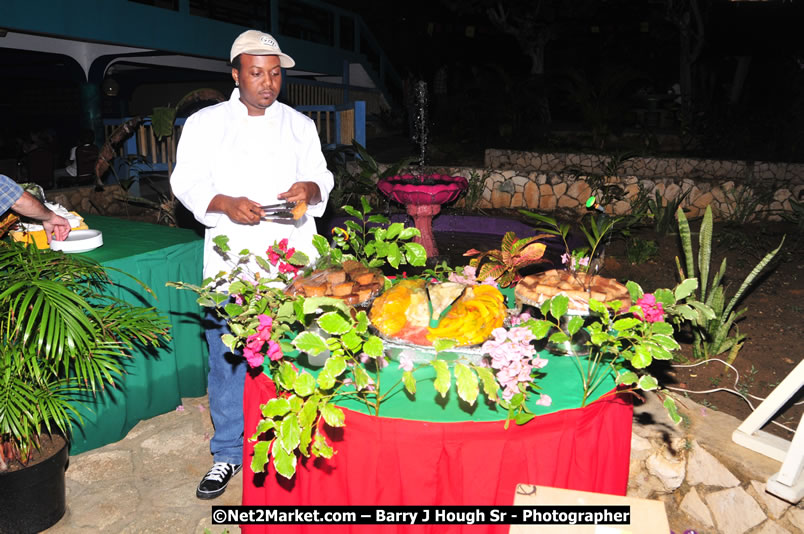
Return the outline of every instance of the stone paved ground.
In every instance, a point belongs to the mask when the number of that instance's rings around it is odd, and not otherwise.
[[[213,501],[201,501],[195,497],[196,486],[211,464],[208,439],[212,433],[207,397],[184,399],[183,410],[170,412],[139,423],[119,442],[71,457],[66,474],[67,492],[67,513],[47,534],[126,533],[204,533],[206,529],[213,534],[240,532],[240,527],[211,525],[210,505],[239,505],[242,493],[242,478],[240,474],[235,477],[224,495]]]
[[[212,430],[206,397],[184,399],[183,408],[139,423],[119,442],[72,457],[67,470],[67,514],[46,534],[127,533],[162,533],[235,534],[241,532],[237,525],[211,526],[211,505],[239,505],[242,493],[242,476],[237,475],[221,498],[206,503],[195,498],[196,485],[210,465],[209,440]],[[804,531],[804,501],[794,507],[764,492],[764,481],[779,468],[779,463],[734,444],[730,435],[740,422],[732,416],[709,410],[687,399],[683,399],[686,422],[678,426],[671,425],[660,402],[651,396],[646,404],[635,408],[628,496],[663,500],[671,528],[680,534],[690,527],[709,534],[792,534]]]

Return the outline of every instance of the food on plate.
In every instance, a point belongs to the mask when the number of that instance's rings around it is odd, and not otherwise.
[[[344,297],[348,295],[352,294],[352,290],[355,282],[343,282],[341,283],[332,285],[332,295],[338,297]]]
[[[486,340],[494,329],[502,326],[506,316],[504,297],[496,287],[488,285],[472,286],[450,282],[426,284],[424,280],[408,279],[401,281],[380,296],[376,298],[368,315],[373,325],[385,337],[409,342],[417,345],[430,346],[438,339],[454,340],[457,346],[476,345]]]
[[[350,263],[347,268],[345,261],[343,266],[335,266],[313,272],[307,276],[296,278],[286,290],[287,294],[311,297],[330,296],[340,298],[350,305],[357,305],[368,301],[379,293],[384,286],[384,276],[379,270],[367,268],[358,262]],[[358,281],[354,276],[358,276],[365,284]]]
[[[539,306],[545,301],[559,294],[566,295],[569,299],[569,309],[581,313],[588,313],[588,305],[590,297],[600,302],[621,301],[623,310],[627,309],[632,305],[627,287],[613,279],[581,272],[572,273],[566,270],[554,270],[528,276],[519,281],[515,289],[516,298],[523,303],[535,306]]]

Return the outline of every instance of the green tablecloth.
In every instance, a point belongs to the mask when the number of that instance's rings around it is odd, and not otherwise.
[[[493,403],[487,403],[482,390],[473,406],[460,399],[457,394],[454,382],[446,397],[442,397],[433,387],[435,372],[431,365],[423,365],[413,372],[418,382],[415,396],[409,394],[400,386],[393,388],[393,392],[381,404],[380,415],[385,417],[435,422],[494,421],[505,419],[508,413]],[[528,408],[538,416],[567,409],[581,408],[583,393],[579,364],[586,368],[586,359],[579,360],[574,357],[558,356],[542,351],[539,356],[548,360],[548,364],[540,370],[542,376],[536,383],[542,392],[550,396],[553,403],[549,406],[536,405],[539,394],[531,395]],[[387,392],[401,380],[402,372],[397,361],[392,360],[380,373],[380,392]],[[601,375],[605,375],[590,397],[588,404],[613,389],[615,385],[613,374],[601,368]],[[367,405],[353,397],[338,400],[337,405],[363,413],[369,413]],[[305,367],[306,358],[303,354],[299,360],[304,369],[316,375],[320,369]]]
[[[113,295],[127,302],[144,306],[154,306],[170,318],[172,340],[158,350],[150,349],[135,350],[126,364],[126,373],[117,389],[108,389],[96,397],[86,399],[80,410],[84,422],[73,429],[71,454],[76,454],[120,440],[140,421],[176,409],[183,397],[205,396],[208,368],[208,350],[201,324],[201,311],[194,293],[166,287],[168,280],[200,284],[202,277],[203,240],[192,231],[152,224],[98,216],[86,216],[85,221],[90,228],[102,231],[105,245],[82,255],[95,259],[105,266],[130,274],[151,288],[156,296],[156,300],[129,277],[113,270],[107,271],[114,284],[110,290]]]

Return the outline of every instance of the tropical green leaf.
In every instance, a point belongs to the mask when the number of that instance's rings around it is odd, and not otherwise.
[[[683,255],[686,263],[686,270],[685,274],[682,278],[690,277],[690,278],[695,276],[694,264],[692,246],[691,233],[688,222],[682,208],[680,206],[676,212]]]
[[[540,340],[544,338],[548,333],[553,326],[550,322],[543,320],[536,320],[529,325],[530,329],[534,336],[536,340]]]
[[[394,269],[397,269],[404,258],[398,244],[396,242],[392,242],[388,244],[386,253],[388,262]]]
[[[434,383],[435,390],[443,397],[445,397],[451,386],[451,375],[447,363],[443,360],[436,359],[431,361],[431,364],[436,372],[436,377]]]
[[[632,371],[625,371],[616,377],[616,384],[629,385],[636,384],[639,379],[638,375]]]
[[[381,339],[377,336],[371,335],[364,343],[362,348],[365,353],[374,358],[379,358],[383,356],[384,349],[384,345]]]
[[[355,387],[359,390],[365,389],[370,383],[370,378],[367,372],[362,366],[357,365],[353,367]]]
[[[319,335],[309,331],[299,333],[293,341],[293,345],[299,350],[314,356],[329,349],[324,339]]]
[[[304,372],[299,375],[294,384],[293,388],[296,394],[302,397],[306,397],[312,395],[315,390],[315,378],[308,373]]]
[[[285,398],[280,397],[269,400],[266,404],[261,405],[261,412],[264,417],[271,419],[283,416],[290,411],[290,402]]]
[[[567,331],[570,336],[575,335],[580,329],[584,323],[584,318],[580,316],[573,316],[569,321],[567,325]]]
[[[260,441],[255,444],[251,465],[252,472],[256,473],[265,472],[265,466],[268,462],[268,452],[274,440],[269,441]]]
[[[649,391],[654,390],[658,388],[658,384],[657,380],[653,377],[649,375],[644,375],[639,378],[638,385],[639,388],[645,391]]]
[[[634,346],[634,350],[633,355],[631,359],[631,363],[634,367],[638,369],[642,369],[650,365],[652,361],[652,357],[650,352],[646,346],[640,344]]]
[[[659,334],[668,335],[672,336],[674,332],[672,325],[666,322],[656,322],[651,324],[651,332],[655,334]]]
[[[535,416],[535,414],[531,413],[524,412],[520,412],[515,416],[514,420],[517,425],[523,425],[527,423],[532,420]]]
[[[674,296],[676,301],[680,301],[687,298],[689,296],[694,293],[698,286],[698,280],[695,278],[688,278],[680,283],[674,290]]]
[[[626,281],[626,288],[628,289],[630,298],[631,298],[632,302],[636,302],[640,298],[641,298],[644,293],[640,285],[635,282],[631,281]]]
[[[494,377],[494,373],[487,367],[482,367],[478,365],[473,365],[472,367],[483,385],[483,392],[490,401],[495,402],[497,401],[497,391],[500,387],[497,381]]]
[[[319,317],[316,321],[321,328],[330,335],[339,335],[344,334],[352,329],[352,322],[347,317],[349,316],[339,311],[335,311],[325,313]]]
[[[398,239],[401,241],[405,241],[410,239],[421,235],[419,230],[414,227],[405,227],[400,233]]]
[[[287,479],[292,478],[295,473],[296,468],[297,458],[294,452],[289,452],[282,448],[274,446],[272,450],[273,454],[273,464],[278,474]]]
[[[679,348],[679,344],[671,336],[660,334],[654,334],[649,338],[654,342],[668,350],[676,350]]]
[[[550,314],[557,320],[567,313],[568,309],[569,300],[567,296],[563,295],[557,295],[551,299],[550,310]]]
[[[427,254],[425,249],[421,244],[409,242],[403,245],[405,252],[406,262],[412,266],[421,266],[425,265],[427,258]]]
[[[682,419],[678,412],[676,404],[674,400],[670,397],[666,396],[664,400],[663,404],[669,416],[674,424],[679,424]]]
[[[619,319],[614,322],[612,326],[613,329],[619,331],[623,331],[631,329],[643,323],[638,319],[628,317],[630,318],[625,318]]]
[[[344,426],[345,420],[345,414],[342,409],[330,403],[328,403],[321,406],[321,414],[327,424],[333,427],[340,427]]]
[[[402,379],[405,389],[411,394],[416,394],[416,380],[413,376],[413,373],[409,371],[404,371]]]
[[[655,290],[653,294],[656,299],[656,301],[661,303],[665,306],[668,307],[676,304],[676,300],[673,292],[668,289],[661,288]]]
[[[390,225],[387,230],[386,235],[386,239],[393,239],[399,236],[404,227],[404,223],[396,222]]]
[[[699,233],[699,240],[698,263],[701,300],[705,301],[707,292],[707,287],[709,276],[709,270],[711,258],[711,250],[713,219],[711,206],[707,205],[701,225]]]
[[[459,397],[471,405],[473,405],[478,395],[479,391],[478,379],[469,367],[461,363],[455,363],[454,370],[456,381],[456,386]]]
[[[782,247],[784,242],[784,236],[778,246],[778,247],[767,254],[764,257],[752,270],[746,277],[741,285],[724,310],[722,315],[728,316],[739,301],[746,290],[761,272],[772,260]]]

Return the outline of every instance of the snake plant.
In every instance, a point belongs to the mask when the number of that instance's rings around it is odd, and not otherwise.
[[[718,270],[710,280],[711,249],[713,230],[713,218],[711,208],[707,205],[699,232],[699,246],[697,258],[697,275],[690,228],[682,209],[677,209],[677,217],[686,271],[676,256],[676,262],[681,280],[698,277],[698,290],[689,297],[706,305],[714,313],[698,314],[691,320],[694,335],[693,354],[696,359],[705,359],[729,352],[727,359],[729,363],[733,362],[744,342],[746,336],[740,332],[735,322],[746,312],[746,308],[736,310],[736,306],[754,281],[780,250],[784,242],[784,237],[777,248],[766,254],[745,278],[734,295],[727,301],[724,279],[727,259],[723,259]],[[735,331],[734,335],[730,335],[733,327]]]

